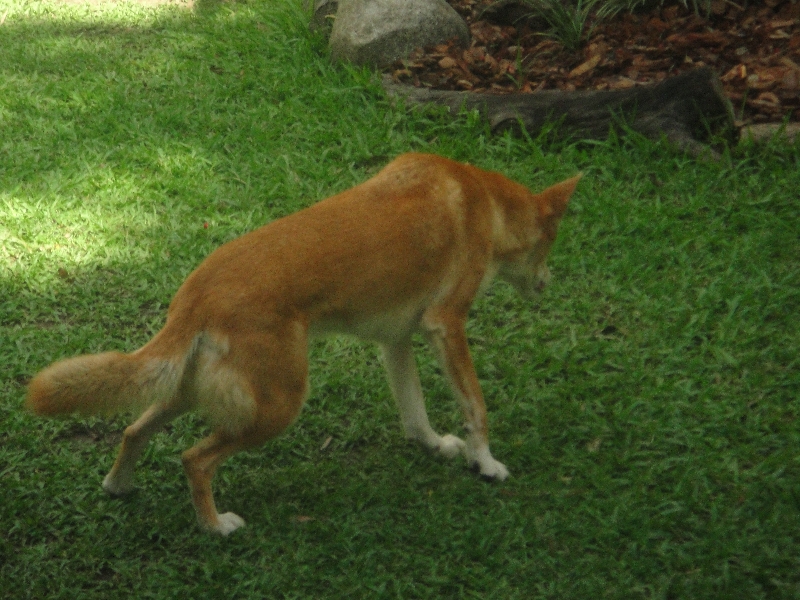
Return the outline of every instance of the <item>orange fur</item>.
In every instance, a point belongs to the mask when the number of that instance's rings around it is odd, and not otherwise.
[[[546,258],[579,175],[536,194],[498,174],[430,155],[404,154],[363,184],[260,228],[217,249],[185,281],[171,303],[165,326],[148,344],[132,354],[109,353],[66,359],[43,370],[30,383],[26,405],[39,415],[108,413],[136,406],[150,406],[126,432],[116,461],[103,486],[111,494],[125,494],[132,488],[134,466],[151,435],[177,415],[194,408],[207,415],[214,432],[182,456],[199,522],[207,529],[226,535],[245,523],[237,515],[217,513],[210,485],[217,466],[234,452],[258,445],[283,431],[298,415],[307,393],[307,346],[309,335],[347,332],[377,342],[382,348],[388,376],[407,436],[447,456],[462,454],[487,477],[503,479],[509,473],[489,452],[485,405],[463,331],[471,302],[497,273],[526,295],[539,291],[549,280]],[[464,413],[468,435],[465,441],[451,435],[439,436],[429,424],[411,347],[411,335],[423,332],[435,350]]]

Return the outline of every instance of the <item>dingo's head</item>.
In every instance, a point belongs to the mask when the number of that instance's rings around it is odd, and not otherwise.
[[[510,214],[506,216],[506,230],[514,230],[523,224],[524,232],[515,236],[522,244],[519,248],[500,257],[499,276],[512,285],[523,297],[531,297],[542,291],[550,281],[551,275],[546,262],[550,249],[555,240],[559,223],[566,209],[568,202],[582,175],[579,175],[552,186],[540,193],[531,195],[526,223],[509,223]]]

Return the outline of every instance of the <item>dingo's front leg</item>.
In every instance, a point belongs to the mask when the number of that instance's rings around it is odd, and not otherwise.
[[[488,426],[484,400],[468,347],[464,326],[466,318],[443,314],[427,316],[426,323],[430,340],[436,351],[443,370],[447,373],[453,391],[459,402],[466,421],[465,426],[468,432],[464,453],[470,467],[477,467],[482,476],[489,479],[505,480],[509,473],[503,464],[492,457],[488,443]]]
[[[406,438],[418,441],[426,447],[451,459],[465,451],[465,442],[452,434],[441,436],[432,429],[425,409],[424,398],[412,349],[411,339],[397,344],[383,346],[383,355],[389,383],[398,407]]]

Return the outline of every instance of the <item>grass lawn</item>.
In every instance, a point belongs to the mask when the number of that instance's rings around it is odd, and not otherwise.
[[[581,146],[489,137],[479,119],[405,110],[388,102],[372,74],[331,65],[324,41],[308,33],[300,0],[198,1],[193,9],[115,3],[90,6],[44,1],[0,0],[0,165],[0,598],[554,598],[800,598],[800,318],[800,145],[743,145],[716,163],[700,162],[661,144],[635,139]],[[300,420],[280,440],[227,461],[214,481],[219,507],[243,515],[248,526],[223,540],[198,530],[178,456],[204,432],[201,421],[187,416],[154,438],[141,462],[137,492],[122,501],[106,497],[99,487],[130,417],[47,421],[20,411],[26,379],[56,358],[103,350],[134,350],[160,329],[173,292],[204,256],[229,239],[367,178],[395,155],[408,150],[431,151],[500,171],[537,189],[580,171],[585,173],[552,252],[553,283],[537,304],[527,303],[499,282],[475,306],[468,334],[490,412],[494,456],[510,467],[511,479],[486,485],[458,462],[437,460],[405,442],[374,347],[344,339],[323,340],[312,347],[311,396]],[[458,408],[422,343],[418,356],[432,420],[440,431],[459,431]]]

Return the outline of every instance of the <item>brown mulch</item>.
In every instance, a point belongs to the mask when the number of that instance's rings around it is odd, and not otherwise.
[[[533,17],[519,18],[521,5],[507,0],[502,10],[487,9],[493,0],[447,0],[467,20],[472,36],[471,46],[465,50],[452,42],[414,53],[411,57],[394,63],[389,71],[396,82],[434,89],[500,93],[531,93],[543,90],[612,90],[652,83],[700,66],[709,66],[718,73],[727,96],[731,99],[737,119],[742,124],[776,122],[788,117],[790,121],[800,122],[800,2],[789,0],[748,1],[746,9],[738,4],[745,0],[713,0],[709,19],[696,15],[679,4],[669,4],[636,14],[619,14],[611,20],[598,24],[582,49],[571,53],[553,38],[544,35],[545,23]]]

